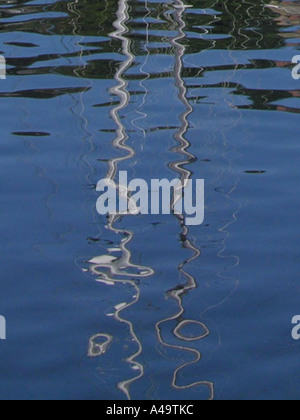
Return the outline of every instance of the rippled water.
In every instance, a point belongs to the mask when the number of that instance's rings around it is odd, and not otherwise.
[[[222,0],[160,2],[143,0],[1,1],[0,5],[1,54],[7,59],[7,80],[0,80],[1,128],[1,229],[2,233],[0,313],[6,316],[8,341],[0,343],[0,399],[9,399],[299,399],[300,375],[296,369],[300,352],[299,343],[291,340],[291,319],[299,310],[299,198],[300,176],[298,135],[300,83],[291,77],[291,60],[299,51],[300,1]],[[114,180],[119,170],[128,170],[130,178],[204,178],[206,183],[206,221],[201,227],[187,227],[179,216],[130,216],[100,217],[95,211],[97,182],[106,176]]]

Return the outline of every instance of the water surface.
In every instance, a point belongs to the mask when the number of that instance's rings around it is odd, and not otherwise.
[[[299,310],[299,199],[300,176],[298,135],[300,82],[293,80],[291,59],[299,53],[300,1],[227,0],[151,1],[142,0],[6,1],[0,1],[0,52],[7,60],[7,80],[0,80],[1,168],[1,251],[0,313],[6,316],[8,340],[0,343],[0,393],[1,399],[269,399],[299,399],[300,375],[297,371],[300,345],[291,339],[291,319]],[[203,226],[189,228],[179,216],[129,216],[105,218],[98,215],[95,206],[98,196],[94,186],[104,177],[115,179],[119,170],[127,170],[130,178],[142,178],[149,182],[153,178],[204,178],[206,183],[206,216]]]

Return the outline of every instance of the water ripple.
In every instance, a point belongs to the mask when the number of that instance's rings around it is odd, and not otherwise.
[[[244,388],[256,398],[272,388],[256,378],[264,372],[271,384],[268,361],[259,365],[261,371],[252,368],[257,350],[262,340],[245,333],[243,312],[255,313],[261,324],[270,316],[271,331],[278,322],[251,300],[254,293],[265,293],[264,302],[269,302],[267,287],[261,288],[262,278],[275,277],[271,287],[280,289],[276,277],[283,267],[293,280],[297,277],[297,249],[293,240],[299,204],[283,182],[297,188],[297,141],[300,87],[291,77],[291,57],[299,53],[300,1],[258,0],[167,0],[103,0],[13,0],[0,3],[1,38],[0,49],[7,62],[7,80],[0,85],[1,112],[1,160],[3,197],[2,228],[6,239],[3,243],[3,307],[12,301],[20,304],[7,307],[20,322],[18,307],[27,309],[22,313],[30,321],[15,333],[14,352],[2,358],[10,362],[1,367],[1,395],[7,395],[13,389],[26,398],[42,393],[40,383],[49,394],[85,395],[132,398],[138,397],[176,399],[191,397],[214,399],[227,395],[241,397]],[[183,181],[197,177],[206,180],[206,221],[200,228],[187,227],[183,217],[131,217],[120,214],[103,219],[95,212],[96,184],[103,176],[114,182],[121,168],[145,178],[175,176]],[[45,317],[49,336],[45,341],[39,323]],[[63,309],[58,319],[52,317],[60,304]],[[279,194],[274,185],[287,199],[278,205]],[[56,367],[46,376],[48,362]],[[20,374],[29,367],[31,376]],[[293,223],[285,225],[286,213]],[[270,214],[277,216],[271,226]],[[129,193],[116,186],[125,197]],[[84,345],[84,358],[79,352]]]

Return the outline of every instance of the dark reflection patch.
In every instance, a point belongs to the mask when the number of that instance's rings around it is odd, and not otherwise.
[[[45,132],[15,132],[11,134],[18,136],[35,137],[43,137],[50,136],[50,134]]]

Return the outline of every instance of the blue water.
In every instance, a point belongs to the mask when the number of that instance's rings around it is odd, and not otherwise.
[[[300,82],[292,78],[292,58],[300,52],[300,1],[226,0],[184,1],[178,0],[164,2],[139,0],[0,1],[0,53],[7,59],[7,79],[0,80],[1,170],[1,204],[0,208],[1,242],[0,312],[7,319],[7,341],[0,341],[0,399],[166,399],[175,400],[198,399],[299,399],[300,375],[297,369],[300,352],[300,344],[291,337],[291,318],[300,312],[299,254],[300,158],[299,138]],[[187,175],[192,179],[205,179],[205,220],[202,226],[186,226],[181,218],[174,215],[122,216],[109,219],[96,213],[96,183],[108,175],[113,178],[120,170],[127,170],[131,179],[178,178]]]

